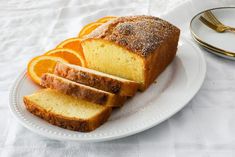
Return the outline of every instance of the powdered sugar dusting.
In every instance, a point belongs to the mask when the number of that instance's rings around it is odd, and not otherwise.
[[[119,45],[124,47],[131,51],[136,53],[144,57],[149,56],[147,55],[153,52],[154,52],[156,48],[170,36],[175,32],[179,32],[179,29],[166,21],[163,20],[159,18],[151,16],[147,16],[141,15],[143,16],[132,16],[120,17],[109,22],[97,28],[97,29],[87,36],[87,38],[101,38],[114,42]]]

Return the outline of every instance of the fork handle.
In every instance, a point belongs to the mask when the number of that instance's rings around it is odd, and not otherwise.
[[[226,26],[221,26],[225,29],[224,30],[228,31],[235,32],[235,28],[234,27]]]
[[[227,30],[233,32],[235,32],[235,28],[231,27],[228,27]]]

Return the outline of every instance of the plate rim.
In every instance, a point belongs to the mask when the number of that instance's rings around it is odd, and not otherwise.
[[[230,8],[235,9],[235,7],[231,6],[232,7],[217,7],[204,10],[200,12],[193,16],[193,17],[190,22],[189,28],[192,36],[195,41],[200,45],[210,50],[215,51],[215,53],[213,53],[209,51],[210,53],[214,54],[218,53],[217,55],[221,56],[221,57],[223,56],[227,58],[232,59],[234,60],[235,58],[235,52],[225,50],[212,45],[202,40],[193,30],[192,25],[194,24],[192,24],[196,17],[197,17],[201,14],[207,11],[222,9],[229,9],[227,8],[232,9]]]
[[[206,50],[207,51],[220,57],[221,57],[231,60],[235,60],[235,57],[231,57],[230,55],[225,55],[221,52],[220,51],[216,51],[213,47],[211,47],[204,43],[200,41],[196,38],[193,36],[192,37],[195,41],[195,42],[199,44],[199,46],[200,46]]]
[[[146,126],[143,126],[138,129],[132,129],[129,131],[113,136],[98,137],[98,138],[94,136],[88,137],[90,136],[86,136],[86,138],[79,139],[75,138],[72,136],[66,136],[67,134],[63,136],[59,136],[48,129],[47,134],[43,132],[37,130],[37,128],[30,126],[26,123],[15,109],[16,106],[19,105],[16,98],[17,96],[17,88],[22,80],[25,76],[26,70],[23,70],[16,79],[10,91],[9,98],[9,107],[13,116],[14,116],[16,120],[26,128],[33,132],[51,139],[62,140],[66,140],[90,143],[91,142],[96,142],[109,141],[111,140],[123,138],[129,136],[142,132],[151,128],[157,125],[166,120],[178,112],[184,107],[187,105],[190,100],[194,97],[201,87],[205,79],[206,73],[206,63],[205,58],[201,50],[192,42],[185,37],[181,36],[181,40],[185,41],[190,44],[190,46],[194,48],[202,64],[200,64],[201,68],[201,74],[198,79],[198,84],[191,95],[184,98],[184,103],[182,103],[172,112],[166,116],[157,121],[152,120],[151,123]],[[84,133],[84,135],[86,134],[88,133]]]

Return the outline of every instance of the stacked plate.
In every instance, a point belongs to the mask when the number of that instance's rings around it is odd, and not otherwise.
[[[233,27],[235,27],[235,7],[224,7],[220,8],[215,8],[207,10],[204,11],[199,13],[192,18],[190,25],[190,29],[192,36],[197,43],[204,48],[210,52],[219,56],[230,59],[235,60],[235,32],[227,32],[219,33],[210,28],[200,21],[199,19],[204,13],[205,12],[210,10],[218,19],[220,21],[224,24]]]

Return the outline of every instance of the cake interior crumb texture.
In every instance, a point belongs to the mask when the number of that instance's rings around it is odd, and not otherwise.
[[[103,110],[106,108],[96,104],[90,102],[79,99],[74,98],[70,96],[63,94],[54,90],[48,89],[44,89],[46,90],[41,90],[31,95],[25,97],[28,99],[33,103],[36,104],[50,112],[55,114],[62,115],[65,117],[73,118],[88,119],[98,114]]]
[[[131,80],[134,80],[138,82],[143,82],[143,79],[144,75],[142,69],[144,65],[144,64],[141,58],[135,54],[131,53],[130,54],[127,50],[112,43],[99,40],[91,40],[90,42],[86,42],[84,46],[84,49],[88,52],[93,52],[91,53],[86,53],[86,57],[88,60],[89,67],[105,73],[111,74]]]
[[[180,30],[176,27],[168,22],[159,18],[151,16],[128,16],[124,17],[119,17],[104,24],[97,28],[83,39],[82,44],[83,49],[88,68],[94,69],[103,72],[124,78],[140,83],[139,90],[144,90],[150,86],[153,81],[157,78],[172,61],[176,53]]]

